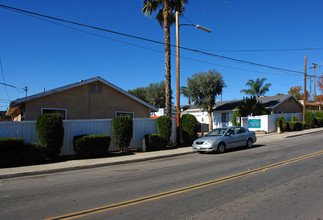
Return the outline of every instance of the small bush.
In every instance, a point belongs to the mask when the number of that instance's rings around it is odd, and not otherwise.
[[[1,138],[0,141],[0,165],[5,165],[9,164],[16,163],[22,160],[24,152],[25,152],[25,143],[23,138],[9,137],[5,138]]]
[[[24,162],[31,163],[37,163],[43,161],[47,156],[47,151],[45,147],[40,145],[40,144],[35,142],[31,142],[26,145],[26,148],[24,156]]]
[[[158,135],[159,135],[165,139],[168,145],[170,138],[171,134],[172,122],[170,117],[168,116],[162,116],[157,119],[157,127]]]
[[[181,123],[182,127],[182,136],[186,144],[192,144],[195,139],[197,138],[198,122],[194,115],[186,114],[185,113],[182,117]]]
[[[37,134],[40,144],[46,148],[48,153],[49,158],[50,157],[57,157],[60,153],[61,147],[63,146],[64,130],[62,119],[60,115],[56,113],[53,113],[49,114],[44,114],[40,115],[38,119],[36,124]]]
[[[316,111],[315,113],[315,117],[323,118],[323,112],[321,111]]]
[[[305,114],[305,121],[307,125],[308,128],[312,128],[313,124],[314,117],[313,112],[309,111],[306,111]]]
[[[111,139],[111,137],[107,135],[101,134],[98,134],[94,135],[88,135],[81,137],[78,138],[75,142],[74,150],[76,151],[78,155],[84,156],[101,155],[105,155],[108,153]]]
[[[298,122],[298,117],[296,116],[292,116],[292,121],[294,122]]]
[[[166,147],[167,143],[167,142],[164,137],[161,136],[157,134],[148,134],[144,136],[146,137],[145,138],[146,144],[148,150],[153,150],[164,149]]]
[[[117,116],[119,117],[115,117],[112,122],[113,136],[115,144],[119,147],[120,147],[121,151],[129,146],[133,135],[133,121],[131,117],[127,116]]]
[[[76,146],[76,141],[81,138],[90,134],[84,134],[82,135],[77,135],[73,137],[73,145],[74,151]]]
[[[313,126],[316,127],[323,127],[323,118],[319,117],[314,117],[313,122]]]
[[[307,123],[303,122],[301,122],[302,130],[306,129],[307,127]]]
[[[277,127],[280,127],[282,131],[285,131],[286,129],[287,124],[285,118],[286,117],[280,116],[277,120]]]

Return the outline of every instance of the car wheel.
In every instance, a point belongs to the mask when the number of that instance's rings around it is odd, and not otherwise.
[[[253,141],[250,139],[248,139],[246,143],[246,148],[251,148],[253,145]]]
[[[224,153],[226,149],[225,145],[223,144],[225,143],[220,143],[217,148],[217,151],[215,152],[220,153]]]

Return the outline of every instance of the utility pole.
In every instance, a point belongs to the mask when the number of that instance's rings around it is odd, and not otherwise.
[[[311,91],[312,93],[311,88],[311,82],[312,84],[311,77],[313,76],[309,75],[310,82],[309,80],[310,86],[310,90],[309,99],[311,102],[312,98],[312,96],[311,93],[312,95]]]
[[[24,89],[24,91],[26,92],[26,96],[27,98],[27,93],[28,89],[26,85]]]
[[[177,109],[176,114],[177,112],[176,119],[177,117],[176,130],[176,138],[177,146],[180,146],[180,70],[179,49],[179,14],[177,10],[176,13],[176,53],[176,70],[177,88]]]
[[[315,101],[316,95],[316,76],[315,78],[316,74],[316,68],[319,67],[320,67],[320,65],[313,63],[312,62],[313,67],[308,67],[311,69],[313,68],[314,70],[314,97],[313,97]]]
[[[305,122],[305,118],[306,106],[306,82],[307,66],[307,55],[305,55],[304,60],[304,90],[303,105],[303,122]]]

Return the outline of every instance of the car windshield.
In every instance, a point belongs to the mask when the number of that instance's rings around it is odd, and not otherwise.
[[[206,136],[223,136],[225,132],[227,129],[228,128],[218,128],[220,129],[216,129],[209,132]]]

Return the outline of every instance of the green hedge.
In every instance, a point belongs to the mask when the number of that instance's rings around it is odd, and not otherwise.
[[[236,123],[236,117],[241,117],[238,111],[237,110],[235,111],[234,112],[232,116],[232,122],[233,126],[241,126],[241,121],[240,123]]]
[[[315,117],[313,120],[313,126],[316,127],[323,127],[323,117]]]
[[[148,151],[149,150],[154,150],[165,149],[166,145],[167,147],[167,142],[165,138],[157,134],[149,134],[145,135],[145,143]]]
[[[307,127],[307,123],[303,122],[301,122],[302,126],[302,130],[306,129]]]
[[[113,117],[112,125],[114,142],[121,150],[121,151],[129,146],[133,135],[133,121],[131,117],[127,116],[119,116],[114,118]]]
[[[276,124],[277,122],[277,129],[279,126],[282,130],[283,131],[287,130],[286,129],[287,124],[285,118],[286,117],[280,116],[277,120]]]
[[[12,137],[8,137],[6,138],[1,138],[0,141],[0,165],[5,165],[19,162],[23,160],[25,149],[26,146],[23,138]]]
[[[111,138],[110,136],[102,134],[97,134],[95,135],[86,135],[81,137],[77,136],[78,138],[73,137],[76,139],[75,142],[74,149],[77,153],[79,155],[83,156],[102,155],[106,155],[109,151],[109,149]]]
[[[290,121],[297,122],[298,122],[298,117],[296,116],[292,116],[292,120]]]
[[[40,144],[46,148],[48,153],[49,158],[50,157],[57,157],[60,153],[61,147],[63,146],[64,130],[62,119],[60,115],[56,113],[53,113],[49,114],[44,114],[40,115],[37,121],[36,125],[37,133]]]
[[[323,112],[321,111],[316,111],[315,113],[315,117],[323,118]]]
[[[31,163],[35,163],[42,162],[47,156],[47,151],[45,147],[40,145],[41,144],[34,142],[30,142],[32,143],[28,143],[26,146],[24,157],[24,162]]]
[[[168,145],[170,138],[171,134],[172,122],[170,117],[168,116],[162,116],[157,119],[157,127],[158,135],[159,135],[165,139]]]
[[[313,126],[314,115],[313,112],[309,111],[306,111],[305,114],[305,121],[306,123],[308,128],[312,128]]]
[[[182,136],[186,144],[192,144],[195,139],[197,138],[198,122],[195,116],[193,115],[188,114],[184,114],[182,117],[181,122],[182,132]]]
[[[286,123],[286,128],[285,126],[286,131],[298,131],[302,130],[302,123],[295,121],[289,121],[287,122]]]

